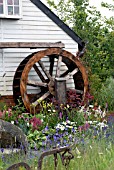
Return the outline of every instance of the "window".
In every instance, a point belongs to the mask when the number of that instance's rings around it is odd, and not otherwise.
[[[21,14],[21,7],[20,4],[21,6],[20,2],[21,4],[20,0],[0,0],[0,17],[5,18],[20,18]]]

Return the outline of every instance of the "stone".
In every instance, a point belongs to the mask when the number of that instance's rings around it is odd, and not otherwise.
[[[15,125],[10,123],[10,122],[5,121],[1,119],[0,120],[0,147],[2,148],[6,148],[10,147],[19,148],[25,151],[26,153],[28,149],[28,143],[27,138],[26,136],[20,128]]]

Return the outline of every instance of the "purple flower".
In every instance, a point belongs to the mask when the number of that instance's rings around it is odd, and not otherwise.
[[[59,113],[59,118],[62,119],[62,112]]]
[[[45,128],[45,131],[48,131],[49,129],[49,127],[47,125]]]
[[[53,138],[55,142],[57,139],[57,138],[54,134]]]
[[[2,161],[5,162],[6,162],[5,159],[4,155],[2,155]]]
[[[68,122],[68,116],[66,119],[66,122]]]
[[[17,119],[15,122],[17,125],[19,123]]]
[[[63,141],[65,145],[67,141],[64,139]]]
[[[105,108],[107,112],[108,110],[108,103],[106,103]]]
[[[73,128],[75,127],[72,128],[72,133],[75,133],[77,131]]]
[[[4,152],[4,148],[1,148],[1,152],[3,153]]]

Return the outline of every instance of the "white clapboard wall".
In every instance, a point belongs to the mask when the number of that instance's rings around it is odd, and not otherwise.
[[[60,28],[49,18],[29,0],[22,0],[22,15],[21,19],[0,19],[0,41],[3,42],[56,42],[60,41],[64,43],[65,45],[65,50],[66,50],[74,54],[78,51],[78,47],[77,43]],[[3,95],[12,95],[13,93],[12,91],[13,79],[16,69],[21,61],[32,52],[41,50],[43,49],[39,49],[31,50],[27,48],[25,49],[7,48],[9,49],[0,49],[0,94]]]

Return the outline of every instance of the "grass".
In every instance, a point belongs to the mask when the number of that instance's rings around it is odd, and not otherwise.
[[[69,165],[69,170],[113,170],[114,168],[114,147],[113,145],[109,146],[111,145],[106,146],[106,145],[107,144],[102,141],[93,141],[95,142],[90,143],[92,142],[89,143],[85,146],[79,146],[78,148],[80,152],[80,155],[77,154],[77,150],[75,150],[73,151],[74,157],[73,161],[72,159]],[[42,170],[45,170],[54,169],[53,165],[52,167],[52,157],[49,159],[45,160],[44,164],[43,162],[43,166]],[[57,169],[58,170],[65,170],[65,168],[61,163],[59,159],[59,163]],[[49,168],[46,168],[47,167]]]
[[[86,144],[82,144],[78,145],[75,149],[72,150],[73,156],[74,154],[74,159],[71,160],[69,166],[68,165],[68,170],[113,170],[114,168],[114,144],[108,143],[103,139],[98,141],[98,140],[93,139],[91,140],[90,138],[89,143],[87,140]],[[19,154],[16,157],[16,154],[13,158],[13,155],[9,157],[8,156],[0,159],[0,170],[4,170],[10,166],[10,165],[20,161],[23,161],[29,164],[32,170],[33,170],[37,169],[38,163],[38,157],[31,158],[33,157],[33,155],[29,155],[26,159]],[[42,170],[54,170],[54,161],[53,156],[47,156],[43,161]],[[63,166],[59,157],[58,155],[58,163],[57,170],[66,170],[65,167],[66,166]]]

